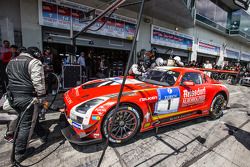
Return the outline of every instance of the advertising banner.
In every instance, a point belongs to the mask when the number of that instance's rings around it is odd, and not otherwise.
[[[242,52],[240,58],[240,60],[245,61],[250,61],[250,53]]]
[[[71,19],[73,23],[73,31],[79,31],[89,23],[87,22],[80,22],[80,16],[85,12],[92,10],[93,8],[65,0],[39,0],[39,25],[63,29],[71,29]],[[116,15],[118,14],[113,14],[109,19],[107,16],[100,20],[91,27],[91,29],[88,33],[113,37],[131,40],[133,39],[136,27],[136,19],[129,18],[124,16]],[[103,11],[97,9],[95,13],[99,14]],[[106,21],[106,23],[100,30],[96,31],[92,31],[100,28]]]
[[[220,54],[220,47],[214,44],[207,43],[202,41],[199,41],[199,43],[198,52],[207,54],[212,55],[219,56]]]
[[[193,42],[193,38],[190,36],[174,31],[164,28],[158,26],[152,25],[151,34],[151,43],[153,44],[170,47],[187,50],[192,51]]]
[[[225,57],[233,59],[237,59],[238,60],[240,56],[240,51],[232,49],[227,48],[226,51]]]

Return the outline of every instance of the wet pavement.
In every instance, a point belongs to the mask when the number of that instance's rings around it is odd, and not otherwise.
[[[101,166],[129,167],[132,166],[151,166],[186,167],[190,166],[195,167],[250,167],[250,116],[247,116],[247,111],[250,110],[250,88],[248,87],[227,85],[230,91],[230,99],[229,103],[230,109],[225,110],[222,118],[215,120],[211,120],[208,118],[202,118],[165,127],[160,128],[157,135],[154,130],[139,134],[135,137],[129,143],[118,146],[108,147],[102,162]],[[28,165],[33,164],[40,167],[71,166],[91,167],[97,166],[101,156],[103,148],[105,147],[104,143],[87,146],[80,146],[72,145],[64,139],[60,132],[58,124],[58,120],[60,113],[52,112],[46,115],[46,120],[41,123],[45,126],[49,127],[52,133],[49,137],[49,143],[42,145],[38,138],[31,141],[30,145],[37,147],[35,154],[23,162],[24,165]],[[10,166],[10,160],[11,144],[4,142],[3,137],[6,129],[6,125],[0,125],[0,167]]]

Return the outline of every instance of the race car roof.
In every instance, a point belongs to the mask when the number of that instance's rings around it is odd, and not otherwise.
[[[180,67],[166,66],[162,66],[154,68],[157,70],[157,69],[160,70],[173,70],[174,71],[183,73],[184,72],[200,72],[202,71],[198,70],[192,68]]]

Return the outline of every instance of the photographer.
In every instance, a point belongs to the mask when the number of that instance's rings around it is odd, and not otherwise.
[[[6,71],[9,79],[9,83],[7,89],[7,98],[10,105],[18,114],[19,118],[23,114],[23,118],[21,121],[19,128],[18,134],[16,140],[15,152],[17,161],[21,162],[36,150],[32,147],[27,149],[29,137],[32,132],[31,128],[32,124],[32,120],[37,119],[33,117],[35,105],[34,104],[24,112],[31,102],[36,97],[42,99],[46,92],[45,89],[44,73],[42,64],[40,60],[41,56],[41,53],[39,49],[35,47],[28,47],[27,51],[23,52],[18,56],[10,61],[7,67]],[[46,142],[49,132],[39,125],[39,122],[36,122],[34,130],[39,137],[40,137],[42,142]]]

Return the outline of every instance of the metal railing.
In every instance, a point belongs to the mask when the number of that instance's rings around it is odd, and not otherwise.
[[[228,31],[228,29],[218,24],[204,16],[201,15],[197,13],[196,16],[196,20],[197,20],[208,25],[209,26],[217,30],[226,34]]]

